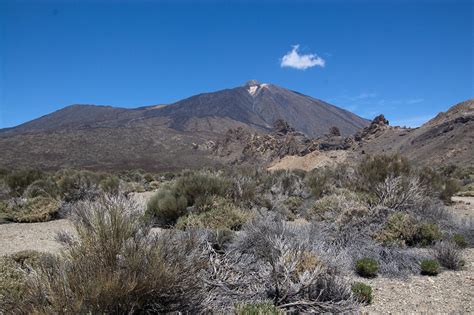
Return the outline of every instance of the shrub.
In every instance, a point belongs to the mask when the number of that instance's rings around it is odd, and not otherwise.
[[[179,218],[176,227],[180,229],[195,228],[217,229],[222,230],[240,230],[243,224],[250,218],[250,214],[246,213],[227,200],[221,197],[213,197],[207,210],[200,213],[190,213],[187,215]]]
[[[398,154],[394,155],[383,155],[367,156],[358,166],[357,171],[360,187],[365,189],[368,191],[373,191],[378,184],[384,182],[389,177],[398,177],[404,175],[410,175],[411,167],[407,159]]]
[[[441,239],[442,237],[441,231],[437,225],[433,223],[423,223],[419,224],[417,232],[414,237],[413,243],[415,244],[419,244],[423,246],[427,246],[432,244],[436,241]]]
[[[7,313],[21,313],[17,304],[27,292],[28,288],[28,281],[31,271],[46,261],[46,259],[51,258],[52,255],[30,250],[26,250],[15,253],[9,256],[0,257],[0,311]]]
[[[15,196],[21,196],[26,188],[32,183],[37,180],[43,177],[43,173],[39,171],[35,170],[21,170],[19,171],[14,171],[10,173],[6,176],[6,181],[11,190]]]
[[[379,270],[379,265],[377,261],[371,258],[363,258],[356,261],[356,270],[357,274],[363,277],[367,278],[371,278],[376,277]]]
[[[154,218],[159,226],[164,227],[168,227],[174,225],[178,219],[180,217],[186,213],[187,201],[185,197],[174,194],[173,191],[165,187],[153,195],[148,202],[146,211],[148,216]]]
[[[420,266],[422,275],[435,276],[439,273],[439,265],[438,261],[431,259],[424,259],[426,260],[422,260]]]
[[[18,302],[20,313],[102,313],[168,313],[175,312],[196,313],[201,310],[203,298],[203,284],[199,275],[206,266],[201,241],[192,234],[163,233],[157,236],[151,234],[150,227],[145,221],[138,206],[131,201],[117,197],[106,197],[94,202],[89,201],[78,203],[71,216],[77,235],[76,241],[68,242],[61,257],[48,266],[42,265],[37,270],[24,297]]]
[[[395,210],[405,209],[421,205],[424,199],[424,191],[421,186],[417,177],[409,176],[411,177],[395,177],[389,176],[382,182],[376,185],[375,184],[374,192],[378,199],[378,204],[385,207]]]
[[[382,242],[387,245],[393,244],[398,245],[404,245],[413,246],[417,245],[426,246],[433,244],[437,240],[441,239],[442,235],[438,225],[431,223],[418,223],[410,214],[398,212],[390,216],[384,226],[374,238]]]
[[[455,234],[454,236],[453,234],[452,240],[459,248],[463,249],[467,247],[468,245],[468,243],[465,237],[461,234]]]
[[[462,258],[462,254],[461,250],[455,243],[448,241],[442,241],[437,243],[434,247],[434,254],[439,263],[444,267],[453,270],[459,270],[464,266],[465,262]]]
[[[356,282],[354,283],[353,283],[351,288],[353,293],[355,297],[360,303],[371,304],[373,298],[372,295],[372,290],[371,286],[368,285],[361,282]]]
[[[87,171],[64,171],[59,173],[58,186],[59,186],[60,194],[66,202],[74,202],[89,199],[93,199],[97,197],[99,193],[99,188],[100,178],[97,174]]]
[[[120,181],[118,177],[116,176],[108,176],[106,177],[100,181],[99,186],[104,193],[116,195],[119,193]]]
[[[174,185],[175,194],[181,196],[185,197],[189,206],[193,205],[198,198],[208,196],[220,196],[225,197],[229,192],[232,183],[227,179],[210,173],[192,173],[179,178]]]
[[[458,192],[461,188],[457,180],[451,179],[447,179],[444,184],[444,188],[441,192],[440,195],[440,199],[444,201],[446,203],[451,203],[452,201],[451,199],[454,194]]]
[[[24,193],[25,197],[29,198],[40,197],[38,196],[45,197],[56,198],[59,193],[59,189],[55,181],[50,178],[45,179],[38,179],[28,186]]]
[[[337,189],[334,193],[327,195],[316,201],[312,208],[308,212],[309,219],[324,220],[334,220],[339,219],[344,222],[344,217],[352,217],[354,213],[363,212],[367,210],[367,206],[357,194],[345,189]]]
[[[8,205],[5,211],[7,219],[8,220],[16,222],[32,223],[33,222],[45,222],[56,218],[60,207],[60,202],[56,199],[44,197],[36,197]]]
[[[403,245],[412,244],[415,236],[417,232],[417,224],[415,219],[411,215],[404,213],[399,212],[391,215],[388,219],[383,228],[375,237],[377,240],[382,242],[387,245],[394,244],[399,245]]]
[[[315,169],[307,174],[305,180],[307,185],[311,191],[313,196],[317,198],[321,198],[324,194],[328,192],[329,188],[329,183],[330,179],[329,177],[328,170],[324,169]]]
[[[252,303],[238,304],[235,306],[234,313],[238,315],[282,315],[285,313],[284,312],[270,302],[263,302],[259,303]]]
[[[285,202],[285,204],[288,208],[290,211],[294,212],[300,208],[303,203],[303,199],[301,197],[295,196],[290,196]]]

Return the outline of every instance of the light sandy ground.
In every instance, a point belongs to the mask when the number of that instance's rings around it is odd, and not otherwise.
[[[464,251],[466,263],[464,270],[458,271],[449,271],[445,270],[436,277],[416,276],[405,279],[398,279],[378,278],[369,280],[365,279],[359,280],[370,284],[374,291],[374,303],[361,309],[363,313],[424,313],[428,314],[439,313],[474,313],[474,249],[470,248]],[[50,222],[40,223],[8,224],[0,225],[0,256],[28,249],[51,252],[58,252],[61,248],[60,244],[55,241],[55,235],[62,230],[71,230],[73,226],[66,220],[58,220]],[[474,218],[474,198],[470,197],[456,200],[458,203],[450,207],[455,213],[469,220]],[[151,194],[142,197],[141,203]]]
[[[348,155],[346,151],[341,150],[339,151],[315,151],[311,153],[304,156],[287,156],[273,163],[267,170],[273,171],[283,169],[292,169],[290,170],[298,169],[302,170],[309,171],[316,168],[328,166],[333,166],[342,163],[346,160]]]
[[[72,224],[66,219],[52,221],[41,223],[13,223],[0,225],[0,256],[14,253],[25,250],[33,250],[45,252],[58,252],[61,248],[61,244],[54,240],[58,232],[65,230],[72,231]]]

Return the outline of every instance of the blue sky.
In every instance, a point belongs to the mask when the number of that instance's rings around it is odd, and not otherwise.
[[[368,118],[383,112],[393,123],[416,126],[458,102],[474,97],[473,1],[277,1],[94,1],[44,1],[0,0],[0,128],[13,126],[72,104],[97,104],[133,107],[171,102],[199,93],[237,86],[250,79],[280,85],[332,103]]]

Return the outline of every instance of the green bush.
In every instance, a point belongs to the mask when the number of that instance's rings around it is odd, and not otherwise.
[[[468,244],[467,240],[466,239],[463,235],[459,234],[455,234],[454,236],[453,234],[452,240],[458,247],[462,249],[467,248]]]
[[[440,265],[439,265],[438,261],[431,259],[426,259],[422,261],[421,262],[420,266],[421,270],[421,274],[424,275],[432,276],[436,276],[439,272]]]
[[[238,304],[235,306],[234,313],[238,315],[280,315],[284,314],[284,312],[270,302],[264,302],[260,303],[252,303]]]
[[[378,262],[374,259],[366,257],[367,258],[363,258],[356,261],[356,270],[357,274],[363,277],[367,278],[371,278],[376,277],[379,270],[379,266]]]
[[[120,181],[118,177],[116,176],[108,176],[106,177],[100,181],[99,185],[102,191],[109,194],[117,195],[119,192]]]
[[[148,216],[152,218],[156,219],[158,225],[162,227],[167,227],[172,226],[175,224],[179,217],[185,214],[187,205],[187,201],[184,196],[176,195],[173,191],[168,188],[164,187],[152,196],[148,202],[146,211]]]
[[[189,206],[193,205],[198,198],[202,198],[206,196],[219,196],[226,197],[231,187],[231,181],[225,178],[209,173],[191,173],[179,178],[174,185],[174,190],[177,195],[185,197]]]
[[[369,304],[371,303],[373,299],[371,286],[368,285],[361,282],[356,282],[352,284],[351,288],[354,295],[357,300],[361,303]]]
[[[409,161],[404,157],[398,154],[394,155],[383,155],[367,156],[358,166],[357,171],[360,187],[365,189],[368,191],[373,191],[378,184],[384,182],[387,177],[398,177],[404,175],[409,175],[411,171],[411,167]]]
[[[5,176],[6,182],[15,196],[21,196],[26,188],[32,183],[37,180],[43,178],[43,173],[39,171],[35,170],[20,170],[18,171],[14,171]]]
[[[292,196],[285,200],[285,204],[288,208],[290,211],[294,212],[299,209],[302,205],[303,203],[303,199],[300,197],[294,196]]]
[[[195,214],[196,213],[191,213],[178,219],[176,227],[180,229],[195,228],[202,228],[224,230],[240,230],[243,224],[249,220],[250,214],[243,211],[229,201],[221,197],[213,197],[207,210],[203,212]]]
[[[387,245],[405,245],[412,244],[414,238],[417,233],[417,224],[415,219],[410,215],[406,213],[397,212],[391,215],[388,219],[383,228],[375,237],[378,240]]]
[[[421,223],[418,227],[416,235],[414,237],[413,242],[414,244],[418,244],[422,246],[427,246],[432,244],[436,241],[441,239],[442,238],[442,234],[439,228],[436,224],[432,223]]]
[[[59,194],[59,190],[58,186],[55,181],[50,178],[44,179],[38,179],[28,186],[23,195],[28,198],[32,198],[41,196],[44,197],[49,197],[56,198]]]
[[[432,244],[436,241],[441,239],[442,235],[438,225],[431,223],[418,223],[410,214],[399,212],[390,216],[382,229],[375,235],[375,239],[382,242],[387,245],[394,245],[405,246],[403,245],[414,246],[416,245],[427,246]]]

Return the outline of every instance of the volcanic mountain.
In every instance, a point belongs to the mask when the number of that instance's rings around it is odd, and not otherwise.
[[[230,89],[196,95],[172,104],[150,106],[130,109],[107,106],[83,105],[72,105],[50,114],[12,128],[0,130],[0,167],[24,167],[53,169],[63,167],[90,168],[102,169],[141,168],[163,170],[199,166],[216,163],[206,150],[196,150],[210,140],[214,140],[225,134],[229,129],[238,127],[260,133],[266,133],[270,131],[274,122],[280,119],[287,121],[295,130],[303,133],[310,137],[325,135],[331,127],[337,127],[343,135],[347,136],[368,125],[368,121],[347,111],[317,99],[271,84],[262,84],[256,81],[249,81],[245,85]]]

